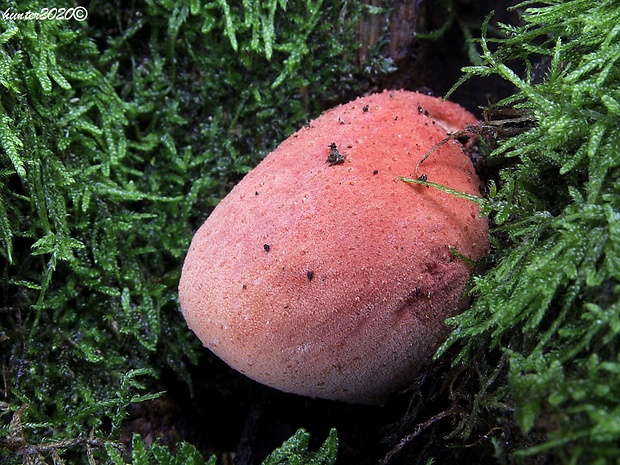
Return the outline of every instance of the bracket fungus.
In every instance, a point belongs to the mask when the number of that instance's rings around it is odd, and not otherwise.
[[[458,105],[412,91],[388,91],[357,99],[327,111],[280,144],[224,198],[194,235],[184,264],[179,289],[180,304],[186,321],[205,346],[235,369],[257,381],[286,392],[353,403],[378,403],[413,380],[449,332],[444,320],[468,304],[463,292],[472,270],[470,264],[450,251],[477,260],[488,252],[488,224],[475,203],[427,186],[402,182],[400,176],[412,176],[420,158],[450,134],[477,120]],[[479,197],[480,182],[461,142],[451,139],[422,164],[423,178]]]

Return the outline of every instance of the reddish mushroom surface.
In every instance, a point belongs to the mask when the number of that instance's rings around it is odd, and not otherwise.
[[[402,182],[401,176],[413,177],[417,161],[450,133],[476,122],[474,117],[456,104],[414,92],[388,91],[365,97],[331,109],[289,137],[244,178],[215,209],[194,236],[184,264],[179,289],[181,307],[188,324],[204,345],[235,369],[257,381],[286,392],[357,403],[376,403],[411,382],[449,332],[444,320],[468,304],[463,292],[472,268],[452,253],[450,247],[475,261],[488,252],[487,223],[476,204],[433,188]],[[420,165],[420,172],[431,181],[478,196],[480,182],[462,144],[451,139]]]

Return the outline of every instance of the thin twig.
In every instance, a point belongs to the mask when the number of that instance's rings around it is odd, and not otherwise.
[[[421,157],[415,167],[415,177],[419,178],[418,171],[421,164],[433,153],[449,141],[458,139],[469,134],[484,136],[496,137],[500,136],[507,137],[516,135],[531,129],[536,120],[534,116],[527,113],[524,114],[516,113],[520,116],[511,117],[499,120],[489,120],[489,112],[485,110],[485,121],[481,123],[472,125],[468,125],[463,129],[453,133],[438,143]],[[503,112],[496,112],[496,114],[506,114]]]
[[[409,443],[419,435],[427,428],[438,421],[457,413],[457,409],[453,407],[434,416],[425,422],[418,425],[413,432],[401,439],[398,444],[389,451],[380,463],[380,465],[385,465]]]

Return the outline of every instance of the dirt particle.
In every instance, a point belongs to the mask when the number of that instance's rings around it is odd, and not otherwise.
[[[330,166],[334,166],[335,165],[344,163],[345,159],[345,156],[340,153],[335,142],[332,142],[329,147],[330,147],[330,153],[326,161]]]

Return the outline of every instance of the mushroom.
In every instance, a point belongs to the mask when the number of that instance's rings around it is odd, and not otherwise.
[[[188,324],[205,346],[235,369],[261,383],[286,392],[353,403],[379,403],[412,381],[450,331],[443,321],[468,305],[463,292],[472,270],[460,254],[478,261],[488,250],[488,224],[475,203],[423,185],[402,183],[400,176],[412,176],[418,160],[449,134],[477,121],[473,116],[456,104],[415,92],[393,91],[366,96],[327,111],[283,142],[225,196],[194,236],[184,264],[179,287],[180,306]],[[451,139],[424,162],[422,171],[429,181],[479,196],[479,180],[461,142]]]

